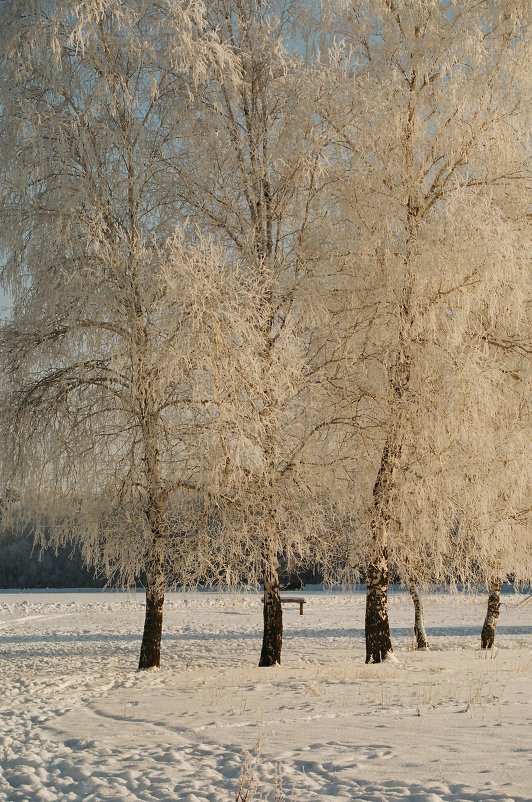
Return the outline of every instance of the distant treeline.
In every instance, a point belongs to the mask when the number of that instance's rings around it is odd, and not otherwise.
[[[78,546],[69,546],[58,549],[57,555],[53,550],[42,550],[33,544],[33,537],[29,534],[22,534],[14,532],[0,533],[0,589],[47,588],[102,587],[106,582],[101,578],[95,578],[92,571],[84,566]]]
[[[0,589],[50,588],[96,588],[105,586],[105,579],[95,577],[92,570],[85,567],[78,546],[69,546],[58,549],[57,554],[52,550],[43,550],[34,544],[32,534],[7,531],[0,534]],[[281,568],[281,586],[286,589],[297,589],[305,584],[322,583],[323,576],[319,569],[300,570],[297,574],[291,574]]]

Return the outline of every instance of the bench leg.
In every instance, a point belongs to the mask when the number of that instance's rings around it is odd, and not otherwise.
[[[303,613],[303,602],[300,602],[299,604],[300,610],[300,614],[302,617]]]

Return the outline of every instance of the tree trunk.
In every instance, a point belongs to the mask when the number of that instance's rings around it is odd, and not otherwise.
[[[164,568],[165,548],[165,541],[160,537],[154,537],[151,545],[152,551],[147,564],[146,604],[145,621],[141,646],[139,664],[139,670],[145,670],[160,667],[160,662],[163,616],[163,609],[166,587],[166,577]]]
[[[500,595],[501,581],[497,580],[489,583],[489,592],[487,612],[481,633],[481,645],[482,649],[486,649],[493,648],[495,640],[495,633],[500,611]]]
[[[263,559],[263,575],[264,593],[263,614],[264,626],[262,647],[259,664],[260,667],[272,666],[281,663],[282,635],[283,630],[282,619],[282,610],[280,597],[279,569],[277,555],[266,549]]]
[[[381,663],[393,650],[390,635],[388,612],[388,550],[387,552],[391,496],[393,491],[395,474],[401,454],[401,446],[395,432],[392,432],[387,439],[382,453],[381,462],[373,490],[373,511],[371,523],[372,541],[371,558],[367,568],[367,588],[365,626],[366,648],[366,663]]]
[[[409,580],[408,585],[409,591],[413,601],[415,613],[414,632],[416,640],[416,645],[418,650],[425,650],[429,649],[429,644],[424,625],[423,610],[422,600],[417,587],[414,581]]]
[[[388,610],[388,572],[387,549],[383,547],[378,558],[369,564],[367,570],[367,590],[365,624],[366,650],[366,663],[381,663],[389,653],[393,653],[389,627]]]
[[[145,621],[141,646],[139,665],[139,670],[143,670],[160,667],[160,661],[163,615],[164,594],[154,593],[147,587],[146,590],[146,606]]]

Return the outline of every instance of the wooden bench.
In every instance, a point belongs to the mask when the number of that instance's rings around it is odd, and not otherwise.
[[[292,603],[299,604],[299,609],[300,615],[303,615],[303,606],[305,603],[305,599],[301,597],[286,597],[280,596],[280,600],[282,604],[288,603]],[[264,605],[264,598],[263,596],[262,601]]]

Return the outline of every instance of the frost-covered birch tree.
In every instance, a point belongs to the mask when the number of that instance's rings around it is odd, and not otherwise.
[[[338,210],[339,259],[345,275],[336,285],[348,300],[333,311],[345,336],[353,371],[340,393],[347,404],[354,387],[360,423],[353,446],[353,496],[360,525],[368,526],[366,634],[367,662],[379,662],[392,653],[387,606],[388,564],[393,563],[404,577],[469,579],[490,573],[498,550],[508,555],[517,577],[531,578],[530,506],[530,464],[524,432],[525,409],[516,399],[517,386],[511,366],[518,352],[530,377],[530,340],[528,251],[529,229],[524,209],[528,83],[527,5],[519,0],[443,3],[436,0],[363,0],[338,7],[335,44],[329,53],[329,85],[321,97],[321,112],[337,139],[335,198]]]
[[[169,582],[192,582],[210,571],[220,543],[213,543],[213,506],[221,495],[235,499],[240,480],[249,469],[249,433],[257,423],[261,314],[265,314],[260,283],[234,266],[229,270],[218,247],[189,228],[176,233],[180,206],[162,179],[168,161],[180,155],[182,121],[199,82],[223,68],[227,81],[232,59],[205,24],[203,5],[172,2],[9,2],[2,8],[1,148],[0,211],[2,218],[3,278],[15,295],[12,316],[1,329],[1,359],[6,378],[1,407],[1,431],[7,455],[3,462],[4,484],[16,488],[19,511],[33,522],[38,536],[48,530],[53,544],[79,538],[86,561],[124,582],[146,579],[146,615],[139,668],[159,666],[164,593]]]
[[[261,407],[260,467],[249,490],[247,551],[257,558],[248,578],[264,582],[264,634],[260,665],[266,666],[281,662],[282,616],[279,592],[279,555],[291,560],[326,559],[323,536],[324,509],[330,508],[332,449],[324,445],[325,433],[334,425],[322,379],[323,359],[319,344],[321,294],[326,291],[324,259],[330,244],[321,238],[324,210],[320,200],[323,188],[324,131],[315,113],[315,68],[298,53],[302,44],[292,26],[301,10],[297,3],[222,0],[209,6],[209,22],[231,49],[239,68],[240,82],[234,84],[221,73],[197,97],[189,161],[179,159],[176,165],[177,185],[183,190],[182,202],[197,223],[223,239],[227,248],[268,289],[263,299],[269,310],[260,333],[263,339],[261,389],[265,401]]]

